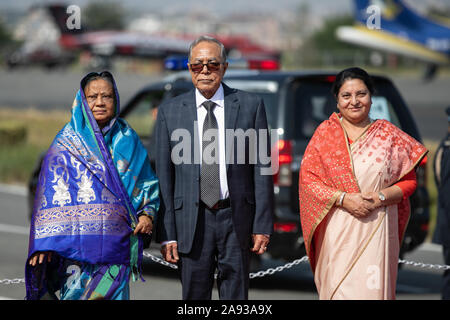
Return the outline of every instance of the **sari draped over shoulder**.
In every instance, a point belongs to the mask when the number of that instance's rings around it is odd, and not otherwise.
[[[133,231],[138,221],[138,215],[142,213],[154,217],[159,207],[159,193],[158,180],[151,168],[147,152],[136,133],[123,119],[119,118],[119,96],[113,79],[116,106],[115,116],[104,129],[100,129],[88,105],[81,86],[77,93],[73,104],[71,121],[65,125],[55,138],[48,150],[42,163],[31,222],[28,257],[25,271],[27,299],[39,299],[48,294],[54,298],[54,291],[60,290],[69,299],[126,299],[119,291],[128,285],[130,275],[140,274],[143,250],[143,240],[141,235],[133,235]],[[27,262],[35,252],[52,252],[52,260],[33,267]],[[83,291],[72,291],[67,279],[75,275],[83,281]]]
[[[409,219],[410,211],[409,199],[403,199],[400,204],[377,208],[367,217],[360,219],[354,217],[344,210],[333,205],[341,192],[354,193],[379,191],[396,183],[418,165],[427,152],[424,146],[386,120],[375,120],[362,136],[350,145],[345,132],[340,122],[340,115],[335,113],[318,127],[308,145],[302,160],[299,181],[299,195],[301,224],[307,253],[314,276],[320,299],[395,299],[395,286],[399,249]]]

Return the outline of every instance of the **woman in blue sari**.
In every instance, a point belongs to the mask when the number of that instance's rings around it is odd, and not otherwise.
[[[159,207],[159,195],[158,180],[151,168],[147,153],[135,131],[122,119],[118,117],[120,109],[119,94],[113,77],[108,71],[100,73],[91,73],[83,78],[72,107],[72,118],[56,136],[43,161],[35,201],[31,225],[28,257],[25,270],[27,299],[57,299],[56,292],[60,291],[60,300],[87,299],[129,299],[129,280],[140,276],[143,250],[143,235],[151,233],[153,220]]]

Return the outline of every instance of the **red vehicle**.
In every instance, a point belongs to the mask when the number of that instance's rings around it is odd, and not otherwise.
[[[28,16],[24,20],[21,27],[25,30],[26,37],[22,46],[8,57],[7,63],[10,68],[31,65],[43,65],[47,67],[52,67],[60,65],[66,65],[74,61],[78,54],[82,52],[93,61],[89,64],[90,69],[103,69],[111,67],[111,58],[118,56],[139,57],[161,61],[169,56],[178,55],[187,56],[190,43],[198,36],[194,34],[179,36],[160,34],[153,34],[123,30],[105,30],[91,31],[83,29],[81,25],[77,28],[68,27],[67,22],[71,20],[66,6],[57,4],[51,5],[35,5],[30,8]],[[252,42],[248,37],[240,35],[236,36],[227,36],[211,35],[223,42],[227,52],[249,63],[249,68],[260,68],[262,60],[267,64],[270,59],[272,66],[279,66],[280,55],[278,51],[265,48]]]

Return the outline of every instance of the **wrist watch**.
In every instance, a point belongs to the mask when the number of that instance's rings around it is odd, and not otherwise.
[[[386,199],[385,195],[380,191],[379,190],[378,196],[380,201],[385,201]]]

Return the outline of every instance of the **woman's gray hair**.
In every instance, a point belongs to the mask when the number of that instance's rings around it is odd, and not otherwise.
[[[199,37],[190,44],[189,51],[188,60],[190,63],[192,56],[192,51],[194,47],[198,44],[202,42],[209,42],[214,43],[218,45],[220,49],[220,54],[222,61],[220,62],[225,63],[227,59],[227,57],[226,50],[224,46],[220,41],[215,38],[214,38],[210,36],[204,35]]]

